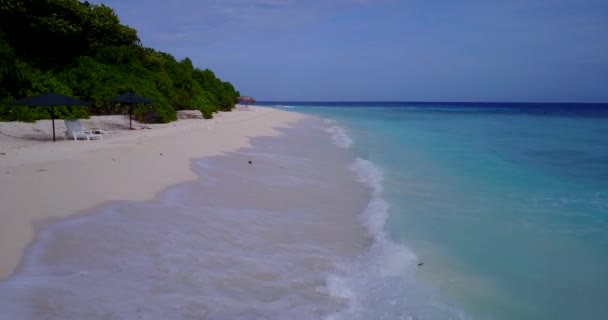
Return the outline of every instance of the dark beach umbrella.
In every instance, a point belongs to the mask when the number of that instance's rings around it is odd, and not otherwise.
[[[244,103],[247,108],[247,105],[251,103],[255,103],[256,101],[253,97],[249,96],[239,96],[241,97],[237,97],[237,101],[240,102]]]
[[[129,109],[130,124],[130,128],[132,131],[132,106],[138,104],[143,104],[152,103],[155,101],[133,93],[125,93],[125,94],[118,96],[106,99],[106,100],[110,102],[121,103],[127,104]]]
[[[17,100],[13,101],[11,104],[28,106],[32,107],[37,106],[44,106],[51,107],[51,114],[53,130],[53,141],[56,141],[55,128],[55,117],[54,106],[88,106],[92,105],[88,102],[70,97],[51,92],[52,93],[48,93],[36,96]]]

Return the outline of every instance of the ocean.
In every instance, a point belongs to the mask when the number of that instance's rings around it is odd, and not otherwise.
[[[608,105],[404,103],[260,103],[267,106],[312,115],[289,128],[281,128],[281,136],[252,138],[251,146],[219,156],[193,160],[192,167],[200,179],[168,187],[152,201],[113,201],[43,227],[28,249],[17,273],[0,282],[0,320],[160,319],[293,319],[354,320],[493,319],[604,319],[608,313],[608,173]]]
[[[333,125],[331,131],[337,144],[350,150],[368,165],[358,169],[374,176],[376,204],[367,218],[379,237],[365,259],[384,267],[396,264],[398,270],[386,275],[373,271],[374,267],[357,265],[340,279],[356,299],[356,305],[342,313],[341,319],[449,319],[456,318],[491,319],[602,319],[608,316],[608,140],[608,105],[594,104],[430,103],[313,103],[261,102],[258,104],[320,116]],[[395,261],[408,258],[416,263],[415,271],[411,261],[402,265]]]

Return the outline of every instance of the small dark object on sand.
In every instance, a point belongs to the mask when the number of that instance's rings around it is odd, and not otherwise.
[[[35,170],[41,172],[48,171],[45,169],[37,169],[39,170]]]
[[[421,262],[416,265],[421,266],[425,263]]]
[[[114,158],[112,158],[112,161],[116,161],[116,159]]]
[[[252,161],[248,161],[249,164],[252,164]]]
[[[160,153],[161,156],[163,156],[163,153]]]
[[[4,152],[0,152],[0,155],[6,155],[6,153]]]

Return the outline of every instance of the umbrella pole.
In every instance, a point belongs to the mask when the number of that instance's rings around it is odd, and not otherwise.
[[[130,122],[130,130],[134,130],[132,128],[132,106],[129,106],[129,110]]]
[[[55,120],[54,111],[54,107],[52,107],[51,112],[52,119],[53,135],[53,141],[56,142],[55,127]]]

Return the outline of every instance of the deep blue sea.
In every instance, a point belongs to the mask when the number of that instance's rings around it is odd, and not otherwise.
[[[379,274],[364,268],[353,267],[349,296],[355,296],[359,307],[337,318],[376,319],[401,319],[402,315],[417,314],[429,319],[468,318],[477,319],[608,319],[608,105],[592,104],[426,103],[321,103],[259,102],[258,104],[320,116],[335,124],[332,130],[337,144],[351,149],[364,164],[370,164],[379,176],[372,180],[377,184],[376,196],[383,201],[371,209],[381,211],[366,222],[383,234],[376,258],[376,264],[393,264],[391,268],[400,268],[398,261],[405,250],[416,256],[421,265],[413,271]]]

